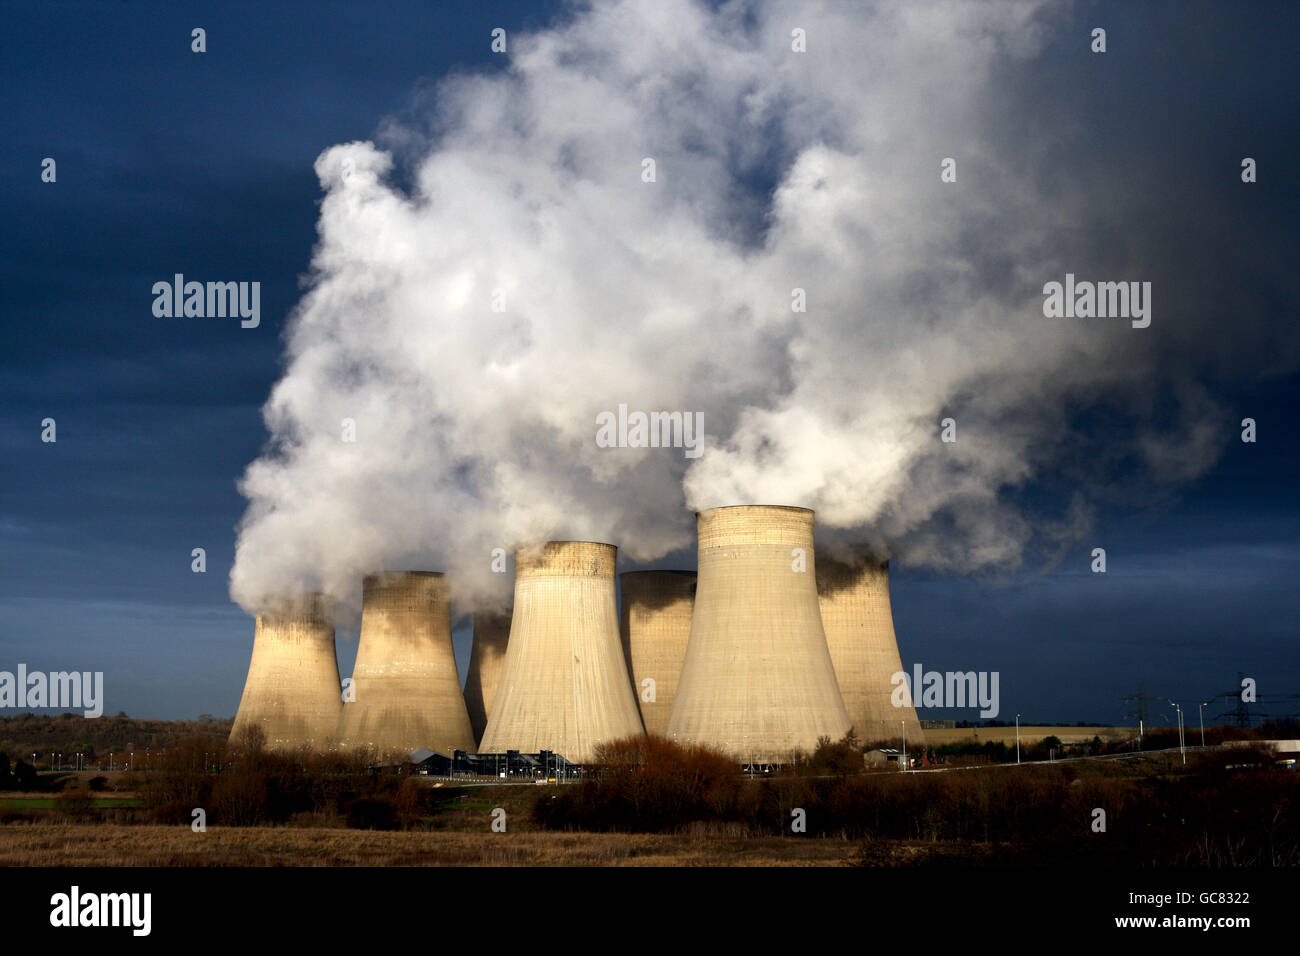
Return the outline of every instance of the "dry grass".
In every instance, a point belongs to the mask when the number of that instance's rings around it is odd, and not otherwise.
[[[456,865],[481,866],[791,866],[848,865],[855,861],[856,844],[847,841],[798,838],[689,835],[544,833],[387,832],[334,829],[212,827],[202,835],[182,826],[56,825],[0,824],[0,866],[389,866]]]

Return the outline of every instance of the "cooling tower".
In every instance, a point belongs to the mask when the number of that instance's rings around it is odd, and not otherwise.
[[[505,662],[480,748],[481,752],[552,750],[576,762],[590,762],[597,743],[644,734],[620,644],[614,588],[615,546],[590,542],[553,541],[536,550],[518,552],[512,620]]]
[[[864,743],[888,739],[894,747],[905,732],[908,749],[923,746],[924,737],[914,706],[894,707],[891,700],[893,675],[903,671],[893,623],[889,592],[888,563],[870,562],[852,567],[818,554],[816,576],[822,619],[834,668],[849,716],[859,740]]]
[[[646,732],[664,736],[686,652],[690,633],[696,574],[689,571],[660,570],[623,573],[620,577],[621,589],[620,629],[623,647]],[[654,700],[647,700],[652,688]]]
[[[510,622],[510,614],[475,613],[474,618],[472,648],[464,695],[475,740],[481,741],[494,701],[508,645]]]
[[[253,649],[243,694],[231,733],[231,743],[240,746],[247,731],[260,727],[266,749],[289,750],[307,747],[321,752],[335,747],[342,704],[336,654],[332,606],[322,594],[280,601],[275,608],[257,616]]]
[[[352,676],[355,702],[344,703],[340,737],[345,747],[371,750],[382,757],[423,748],[449,755],[458,749],[474,752],[474,739],[456,665],[451,635],[448,587],[442,573],[403,571],[367,575],[363,582],[363,608],[357,657]]]
[[[698,514],[699,570],[688,649],[667,728],[668,736],[721,749],[740,759],[788,763],[792,748],[815,749],[819,736],[840,739],[851,726],[836,680],[818,607],[813,548],[813,512],[803,508],[772,506],[734,506],[711,509]]]

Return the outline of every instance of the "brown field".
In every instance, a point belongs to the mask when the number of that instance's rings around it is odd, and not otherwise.
[[[1136,736],[1137,728],[1119,727],[1034,726],[1022,725],[1019,732],[1022,747],[1036,743],[1050,736],[1055,736],[1065,743],[1083,743],[1091,741],[1094,736],[1100,736],[1104,742]],[[973,740],[980,743],[1001,741],[1012,747],[1016,741],[1016,727],[1005,727],[928,729],[924,731],[926,742],[933,745],[951,744]]]
[[[731,836],[707,833],[678,835],[522,832],[517,833],[391,832],[285,827],[210,828],[206,833],[194,833],[186,826],[160,826],[0,824],[0,865],[11,866],[536,866],[817,866],[854,864],[863,858],[857,841],[797,838]]]

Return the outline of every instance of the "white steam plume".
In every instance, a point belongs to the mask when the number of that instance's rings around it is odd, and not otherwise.
[[[693,543],[693,509],[746,502],[807,505],[818,510],[819,530],[887,543],[902,559],[961,569],[1015,565],[1037,532],[1068,533],[1088,520],[1079,499],[1045,523],[1026,518],[1004,495],[1061,454],[1079,396],[1136,388],[1156,358],[1125,321],[1048,321],[1041,313],[1041,285],[1077,265],[1055,236],[1086,218],[1084,198],[1060,182],[1048,193],[1018,171],[1032,156],[1002,157],[1002,137],[1019,122],[1003,93],[1009,74],[1039,55],[1056,9],[1023,2],[959,4],[740,3],[713,11],[686,0],[629,0],[577,11],[564,26],[510,39],[509,65],[498,74],[457,77],[440,83],[428,129],[390,121],[383,134],[392,152],[363,141],[328,148],[315,163],[324,191],[310,285],[291,322],[287,369],[264,409],[273,442],[240,484],[251,504],[240,530],[231,594],[251,610],[273,593],[317,588],[353,604],[364,572],[414,566],[448,571],[462,607],[498,601],[509,582],[490,572],[491,550],[555,537],[606,540],[641,562]],[[631,409],[703,412],[704,456],[693,462],[674,449],[597,448],[595,417],[625,402]],[[1196,474],[1214,459],[1213,448],[1170,466]],[[939,418],[957,419],[958,442],[939,442]],[[958,159],[958,183],[940,183],[940,159]],[[808,312],[791,312],[793,288],[806,289]],[[807,30],[807,53],[791,51],[793,28]],[[642,183],[642,158],[656,160],[657,182]],[[1108,279],[1143,278],[1128,259]],[[394,155],[403,160],[410,187],[395,186]],[[356,442],[341,440],[343,419],[355,421]],[[1168,465],[1169,446],[1144,446]]]

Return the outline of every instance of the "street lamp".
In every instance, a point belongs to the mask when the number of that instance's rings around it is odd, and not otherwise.
[[[1185,746],[1184,742],[1183,723],[1183,718],[1181,708],[1176,702],[1171,699],[1166,698],[1175,708],[1177,713],[1180,748],[1180,752],[1182,756],[1182,764],[1186,764]]]
[[[1021,715],[1017,713],[1015,718],[1016,728],[1016,744],[1017,764],[1021,764],[1020,749],[1019,720]]]
[[[1198,712],[1200,724],[1202,747],[1204,750],[1205,746],[1205,736],[1203,716],[1203,709],[1207,702],[1201,702],[1198,706]]]
[[[904,771],[908,769],[906,749],[906,735],[905,720],[900,720],[900,724],[902,735],[902,745],[901,764]]]

